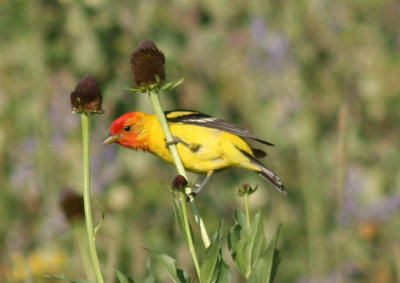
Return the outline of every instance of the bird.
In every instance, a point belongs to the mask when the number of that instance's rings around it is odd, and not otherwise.
[[[267,146],[273,146],[273,144],[254,135],[249,131],[233,123],[193,110],[173,110],[164,112],[167,121],[183,165],[188,170],[195,173],[205,173],[206,177],[195,192],[199,192],[209,180],[214,172],[218,172],[231,167],[241,167],[255,172],[281,192],[287,193],[279,177],[257,159],[267,156],[264,151],[251,146],[246,140],[252,140]],[[135,150],[140,149],[151,153],[173,164],[173,158],[170,152],[160,123],[156,115],[138,111],[131,111],[120,116],[111,123],[109,135],[103,140],[103,145],[114,143]]]

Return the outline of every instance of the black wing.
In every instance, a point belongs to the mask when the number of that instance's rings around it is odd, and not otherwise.
[[[191,124],[211,128],[222,130],[245,138],[249,138],[269,146],[273,146],[273,144],[259,138],[255,136],[250,132],[237,125],[227,121],[213,117],[209,115],[194,111],[186,110],[176,110],[172,111],[166,111],[165,114],[168,122],[176,123]]]

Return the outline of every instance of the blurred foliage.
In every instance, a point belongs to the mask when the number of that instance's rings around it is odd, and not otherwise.
[[[175,175],[174,168],[151,155],[112,146],[102,148],[101,143],[112,120],[125,111],[136,109],[151,111],[147,97],[129,93],[124,88],[134,85],[129,68],[129,56],[142,39],[152,39],[165,54],[168,80],[185,77],[185,83],[162,98],[166,109],[181,108],[195,109],[235,122],[274,143],[265,162],[280,175],[288,191],[288,196],[281,195],[257,176],[238,168],[216,175],[196,200],[210,231],[215,231],[223,217],[230,227],[233,223],[233,210],[242,204],[235,189],[241,183],[259,184],[260,189],[251,198],[251,208],[263,208],[267,234],[270,239],[279,223],[284,223],[278,245],[282,259],[275,282],[391,282],[400,281],[400,173],[399,129],[400,117],[400,3],[395,0],[314,1],[298,0],[276,1],[174,1],[36,0],[0,1],[0,197],[0,282],[39,282],[49,280],[42,275],[63,273],[73,277],[84,277],[76,239],[59,206],[59,196],[66,187],[81,192],[80,128],[78,115],[71,115],[69,96],[80,77],[87,74],[95,75],[101,86],[106,114],[95,118],[92,139],[93,195],[105,209],[106,219],[98,235],[97,244],[107,281],[111,283],[115,268],[135,278],[144,278],[148,253],[143,247],[170,254],[183,269],[193,271],[183,237],[177,230],[168,186]],[[232,282],[241,282],[240,274],[232,274]]]

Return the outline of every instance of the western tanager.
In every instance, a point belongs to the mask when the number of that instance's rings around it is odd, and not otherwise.
[[[251,170],[256,172],[265,179],[272,183],[279,191],[285,192],[284,186],[277,175],[256,159],[266,156],[266,152],[251,147],[243,138],[251,139],[263,144],[272,146],[272,144],[255,136],[248,131],[234,124],[196,111],[178,110],[165,112],[166,117],[172,134],[175,140],[179,154],[186,169],[198,173],[206,173],[207,177],[202,185],[210,178],[214,171],[219,171],[234,166]],[[103,146],[114,142],[123,146],[134,149],[141,149],[152,153],[172,163],[173,159],[166,144],[164,134],[156,115],[135,111],[124,114],[111,123],[109,136],[104,140]]]

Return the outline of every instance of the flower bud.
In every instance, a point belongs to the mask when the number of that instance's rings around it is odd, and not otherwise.
[[[79,81],[74,91],[70,94],[72,110],[77,113],[83,113],[81,112],[90,113],[95,113],[100,114],[104,112],[101,108],[102,98],[99,85],[97,81],[94,77],[90,75],[86,75]]]
[[[239,196],[250,195],[252,194],[257,190],[258,186],[257,184],[253,189],[249,184],[246,183],[243,183],[239,188],[239,192],[238,190]]]
[[[188,182],[185,177],[181,175],[177,175],[174,179],[172,183],[172,188],[176,190],[181,190],[185,188],[188,184]]]
[[[138,86],[147,86],[164,81],[165,81],[165,58],[163,54],[156,46],[151,40],[143,40],[139,45],[136,51],[132,54],[130,62],[131,64],[131,68],[135,83]]]

